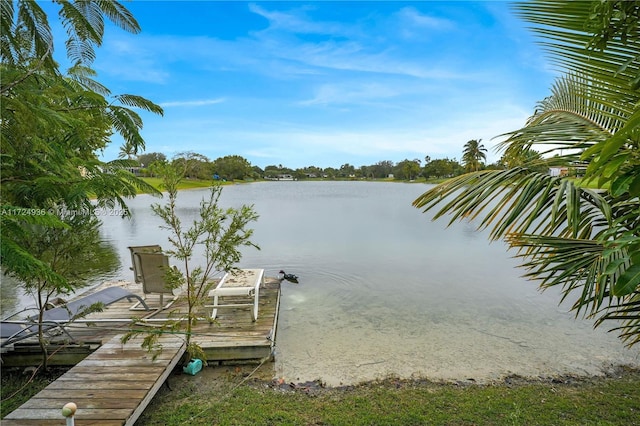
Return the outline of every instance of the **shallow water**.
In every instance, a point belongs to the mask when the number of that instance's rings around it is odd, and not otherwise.
[[[558,306],[559,293],[552,289],[540,294],[535,283],[520,278],[523,273],[502,242],[488,243],[485,232],[477,232],[473,223],[457,223],[445,230],[445,221],[430,222],[430,216],[410,206],[412,201],[429,187],[425,185],[370,182],[272,182],[224,187],[221,200],[224,207],[252,203],[261,217],[254,225],[256,242],[262,250],[246,250],[240,267],[262,267],[273,277],[281,268],[300,277],[300,284],[283,283],[280,317],[277,333],[275,375],[288,381],[322,380],[330,385],[347,384],[391,376],[403,377],[424,376],[433,379],[455,380],[472,378],[478,381],[495,379],[507,375],[599,374],[613,365],[626,364],[640,367],[640,348],[629,350],[605,328],[592,329],[593,321],[575,319],[566,306]],[[159,244],[167,248],[166,232],[159,229],[159,220],[153,216],[148,205],[163,201],[146,195],[131,201],[132,220],[104,217],[103,235],[120,254],[122,266],[108,278],[130,280],[128,245]],[[204,190],[183,191],[179,197],[180,213],[184,219],[195,217]]]

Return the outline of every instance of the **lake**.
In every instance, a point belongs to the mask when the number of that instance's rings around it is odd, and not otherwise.
[[[254,224],[254,240],[262,250],[246,249],[239,267],[264,267],[268,276],[275,276],[280,269],[300,276],[299,284],[283,283],[274,375],[287,381],[322,380],[330,385],[348,384],[391,376],[407,378],[421,376],[433,379],[486,381],[512,374],[532,376],[599,374],[617,364],[640,366],[640,347],[629,351],[606,326],[593,330],[593,321],[575,318],[566,305],[558,306],[560,295],[556,288],[540,293],[536,284],[520,277],[524,273],[503,242],[488,242],[486,232],[479,232],[471,222],[457,223],[446,229],[446,221],[431,222],[431,216],[412,207],[411,202],[430,187],[424,183],[328,182],[265,182],[224,187],[221,199],[223,207],[253,204],[260,217]],[[133,219],[103,216],[103,236],[119,254],[122,266],[97,280],[132,280],[128,245],[159,244],[168,249],[167,232],[159,228],[160,220],[152,214],[149,205],[163,200],[143,194],[129,203]],[[178,200],[179,212],[185,223],[197,216],[199,203],[208,190],[181,191]]]

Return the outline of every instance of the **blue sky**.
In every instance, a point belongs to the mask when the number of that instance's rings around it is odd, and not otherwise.
[[[164,117],[143,113],[146,152],[162,152],[170,158],[179,151],[193,151],[214,159],[228,155],[240,155],[259,167],[281,164],[294,169],[312,165],[337,168],[346,163],[359,167],[385,160],[461,158],[463,145],[470,139],[483,139],[491,163],[500,157],[492,148],[499,134],[520,128],[532,113],[536,102],[547,96],[555,73],[525,23],[517,18],[507,2],[400,2],[238,2],[200,1],[125,1],[142,27],[142,34],[132,35],[109,25],[94,65],[100,81],[114,92],[142,95],[164,107]],[[121,140],[116,137],[102,156],[107,161],[117,157]],[[64,54],[62,45],[56,51],[59,58]]]

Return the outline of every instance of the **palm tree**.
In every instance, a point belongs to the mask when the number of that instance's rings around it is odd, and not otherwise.
[[[133,144],[129,142],[125,142],[119,149],[119,151],[118,158],[123,159],[132,160],[136,156],[138,152],[138,147]]]
[[[481,140],[475,140],[475,139],[467,142],[464,146],[463,155],[462,159],[464,164],[467,171],[476,171],[480,170],[482,164],[482,160],[486,160],[486,148],[481,144]]]
[[[425,210],[440,207],[435,217],[451,214],[451,221],[467,217],[478,218],[480,227],[492,227],[491,239],[503,238],[517,250],[529,277],[539,281],[542,288],[561,286],[564,298],[575,298],[572,309],[596,320],[596,326],[607,320],[616,320],[620,337],[630,345],[640,342],[640,94],[640,35],[637,30],[640,23],[639,2],[612,1],[608,2],[537,1],[517,4],[516,9],[523,18],[535,25],[554,61],[566,68],[566,74],[555,82],[550,96],[541,101],[523,128],[510,133],[501,147],[511,155],[537,148],[550,166],[581,161],[588,165],[585,179],[609,190],[593,190],[579,186],[567,177],[554,177],[523,164],[506,170],[479,171],[455,178],[429,191],[414,201],[414,205]]]

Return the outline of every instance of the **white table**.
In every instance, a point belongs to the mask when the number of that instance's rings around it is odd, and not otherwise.
[[[209,297],[213,297],[213,305],[206,305],[213,308],[211,318],[216,319],[218,308],[231,307],[235,307],[252,306],[251,314],[252,316],[252,321],[256,321],[258,316],[259,293],[259,289],[264,279],[264,269],[239,269],[226,273],[216,287],[209,292]],[[245,296],[252,300],[247,303],[236,303],[222,304],[220,298],[228,296]]]

